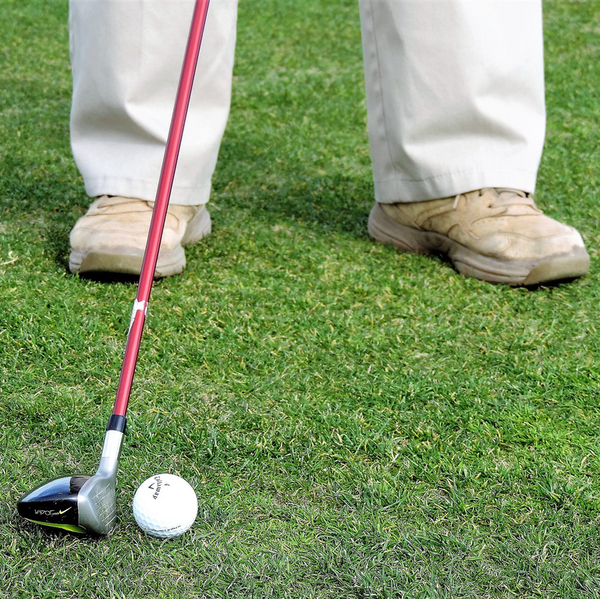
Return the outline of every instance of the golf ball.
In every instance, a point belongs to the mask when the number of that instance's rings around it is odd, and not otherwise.
[[[144,532],[157,537],[168,538],[179,536],[189,529],[195,521],[198,508],[198,502],[194,491],[188,482],[180,477],[168,473],[155,475],[144,481],[136,491],[133,501],[133,512],[136,522]]]

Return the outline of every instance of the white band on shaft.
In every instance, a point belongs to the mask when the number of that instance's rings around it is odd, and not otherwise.
[[[138,301],[137,298],[134,302],[130,323],[129,327],[129,331],[133,325],[137,312],[142,311],[144,312],[144,316],[146,316],[148,304],[148,302],[144,301]]]

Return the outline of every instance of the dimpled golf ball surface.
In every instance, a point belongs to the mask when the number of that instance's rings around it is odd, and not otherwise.
[[[158,474],[149,478],[141,484],[135,494],[133,502],[133,512],[135,520],[142,530],[151,535],[162,538],[169,538],[181,535],[191,527],[195,520],[198,508],[198,502],[194,491],[187,481],[175,475],[169,474]]]

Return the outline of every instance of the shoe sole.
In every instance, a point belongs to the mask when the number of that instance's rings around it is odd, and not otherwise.
[[[568,255],[557,255],[536,261],[514,261],[508,262],[481,255],[442,234],[418,230],[402,225],[388,216],[377,202],[370,213],[368,224],[368,231],[371,237],[384,244],[390,244],[402,251],[423,254],[444,254],[448,256],[458,271],[465,275],[489,282],[506,284],[512,286],[530,286],[552,281],[576,278],[588,274],[590,259],[585,249]]]
[[[140,275],[144,255],[144,251],[128,247],[124,247],[107,250],[97,250],[71,251],[69,259],[69,268],[72,273],[86,274],[97,273],[108,273],[134,275]],[[178,274],[182,272],[186,264],[185,252],[183,246],[196,242],[211,233],[211,221],[209,212],[205,209],[201,211],[188,223],[185,234],[180,245],[168,252],[159,252],[154,278],[161,278]]]

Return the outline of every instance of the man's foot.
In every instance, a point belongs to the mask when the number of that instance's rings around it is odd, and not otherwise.
[[[424,254],[439,253],[447,254],[459,272],[488,282],[512,285],[533,285],[550,281],[575,278],[586,274],[589,270],[590,259],[580,235],[575,229],[553,220],[536,207],[530,194],[511,189],[487,188],[447,198],[422,202],[389,204],[376,203],[369,216],[369,233],[374,239],[402,250]]]
[[[111,273],[140,275],[154,203],[141,200],[116,196],[102,196],[93,202],[85,215],[78,220],[70,234],[71,252],[69,260],[69,267],[72,273]],[[197,241],[211,232],[210,216],[204,205],[194,206],[169,205],[161,246],[155,273],[158,278],[181,273],[186,263],[183,246]]]

